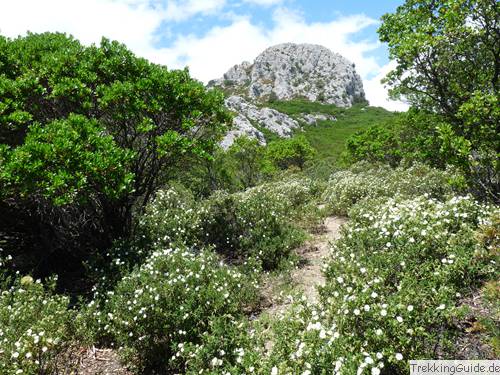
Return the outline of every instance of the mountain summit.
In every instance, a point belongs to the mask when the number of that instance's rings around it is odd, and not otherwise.
[[[366,102],[361,77],[356,73],[354,64],[343,57],[320,45],[286,43],[270,47],[260,54],[253,63],[245,62],[234,66],[225,73],[222,78],[210,82],[208,86],[218,86],[228,92],[261,102],[272,100],[288,100],[300,98],[323,103],[334,104],[340,107],[349,107],[358,102]]]
[[[304,114],[292,117],[273,109],[267,107],[266,103],[279,100],[305,99],[309,101],[335,105],[339,107],[350,107],[356,103],[366,103],[361,77],[356,73],[354,65],[342,56],[320,45],[284,43],[268,48],[257,57],[253,63],[245,62],[234,66],[221,77],[208,83],[209,87],[219,87],[227,94],[226,105],[235,115],[232,128],[221,143],[222,147],[227,149],[237,137],[244,135],[256,139],[262,144],[267,143],[263,132],[268,131],[282,137],[290,137],[303,125],[311,124],[321,119],[333,120],[321,114]]]

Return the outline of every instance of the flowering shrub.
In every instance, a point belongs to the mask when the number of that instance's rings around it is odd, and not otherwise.
[[[242,259],[257,258],[265,269],[269,270],[278,267],[282,261],[288,259],[292,249],[303,241],[305,235],[292,221],[303,219],[312,222],[318,218],[317,211],[314,201],[320,193],[319,187],[309,179],[290,179],[285,183],[269,183],[238,193],[215,192],[212,196],[200,202],[195,202],[192,196],[176,188],[172,188],[158,192],[156,199],[147,209],[140,221],[140,227],[145,236],[150,239],[154,246],[168,246],[172,244],[182,244],[189,247],[212,246],[221,254],[233,259],[238,258]]]
[[[53,370],[55,358],[65,346],[70,332],[69,323],[73,313],[67,309],[69,301],[67,297],[51,294],[55,284],[51,282],[45,289],[38,279],[35,283],[31,277],[26,276],[16,282],[11,288],[3,290],[0,295],[0,374],[45,374]]]
[[[437,345],[443,347],[451,333],[449,329],[457,298],[462,290],[477,283],[486,274],[494,272],[494,263],[475,257],[474,229],[488,217],[492,210],[467,197],[454,197],[443,203],[426,196],[406,200],[390,199],[376,210],[359,210],[333,249],[332,259],[326,271],[327,282],[322,291],[323,302],[328,314],[338,327],[342,345],[357,353],[363,353],[360,359],[350,355],[350,360],[356,362],[357,368],[378,372],[383,365],[392,373],[405,373],[407,363],[401,359],[434,358]]]
[[[497,271],[493,253],[478,252],[478,246],[491,250],[491,213],[495,209],[480,204],[468,197],[455,197],[442,202],[425,195],[412,199],[394,198],[378,204],[374,209],[374,202],[363,202],[353,214],[352,219],[339,241],[334,244],[331,260],[325,270],[326,284],[321,290],[321,304],[313,305],[301,300],[294,303],[291,310],[275,322],[270,333],[268,328],[257,333],[261,340],[272,343],[270,350],[263,350],[256,338],[245,349],[244,367],[234,373],[250,373],[252,369],[257,373],[292,374],[402,374],[408,372],[407,359],[436,358],[435,348],[453,351],[447,344],[454,334],[452,320],[459,311],[457,303],[464,291]],[[473,232],[480,225],[482,238],[488,232],[488,240],[478,245]],[[221,373],[234,368],[226,367]]]
[[[407,168],[401,166],[395,169],[383,165],[375,166],[362,162],[354,165],[351,169],[337,172],[332,175],[322,197],[331,212],[342,215],[347,215],[350,208],[362,199],[370,199],[380,197],[391,197],[398,195],[409,197],[426,193],[434,197],[440,197],[447,193],[454,192],[449,182],[456,177],[450,172],[441,171],[419,163]]]
[[[162,245],[167,246],[174,243],[181,243],[190,245],[199,244],[198,238],[200,231],[199,209],[192,195],[189,191],[177,186],[162,190],[157,192],[154,202],[147,206],[145,214],[140,218],[141,233],[147,235],[151,242],[155,245]]]
[[[195,348],[210,336],[214,329],[225,330],[220,325],[231,328],[242,314],[242,308],[251,306],[255,302],[257,281],[252,277],[242,274],[232,267],[224,265],[215,254],[207,250],[202,250],[197,253],[183,248],[176,248],[154,252],[141,267],[122,279],[114,290],[87,306],[87,316],[92,318],[102,339],[107,339],[120,348],[121,353],[128,362],[134,365],[139,373],[174,371],[182,371],[185,365],[185,348]],[[221,350],[230,347],[230,343],[221,340],[220,345],[211,345],[210,351]]]
[[[265,270],[276,269],[284,260],[288,259],[293,248],[299,245],[304,240],[304,233],[292,225],[286,213],[285,203],[276,199],[271,199],[263,194],[233,194],[219,193],[206,200],[200,212],[202,232],[206,234],[205,243],[214,246],[217,251],[231,258],[250,257],[258,259]]]
[[[247,190],[246,194],[250,196],[265,196],[270,200],[280,203],[281,211],[288,219],[301,224],[305,224],[309,226],[314,226],[318,224],[320,220],[318,213],[317,204],[325,188],[324,183],[310,178],[289,176],[285,174],[283,180],[260,185],[251,189]]]

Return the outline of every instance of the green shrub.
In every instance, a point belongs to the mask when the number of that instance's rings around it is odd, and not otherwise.
[[[35,124],[30,127],[23,144],[6,154],[6,159],[0,171],[0,179],[7,187],[16,186],[17,193],[22,197],[26,198],[31,194],[30,199],[37,200],[46,199],[53,200],[56,205],[64,205],[75,201],[84,203],[97,198],[95,193],[100,190],[102,194],[110,199],[118,199],[124,196],[130,190],[133,174],[127,171],[127,166],[133,157],[133,153],[128,150],[118,148],[112,137],[104,134],[105,130],[97,121],[88,119],[84,116],[71,114],[67,119],[54,121],[43,126]]]
[[[140,219],[139,233],[145,236],[153,246],[170,246],[175,243],[190,247],[205,246],[212,246],[218,253],[234,260],[246,261],[250,258],[258,259],[266,270],[275,269],[290,256],[292,249],[304,240],[304,233],[292,222],[297,221],[313,223],[319,219],[315,202],[321,191],[320,186],[307,178],[288,178],[286,183],[272,183],[264,184],[240,193],[215,192],[211,197],[196,203],[190,194],[175,188],[159,191],[154,201],[147,207],[145,215]]]
[[[332,256],[325,270],[326,284],[320,289],[321,303],[316,305],[299,301],[275,324],[267,340],[272,340],[273,344],[267,356],[262,355],[261,349],[251,346],[245,349],[263,358],[254,363],[264,373],[269,373],[275,366],[277,373],[310,374],[337,373],[348,374],[405,374],[409,372],[408,359],[436,358],[436,348],[446,355],[453,352],[454,323],[459,299],[472,287],[479,286],[484,278],[491,277],[497,271],[493,256],[482,258],[477,256],[474,232],[478,225],[486,224],[492,210],[468,197],[453,197],[443,203],[428,196],[406,198],[393,198],[375,206],[371,203],[365,206],[361,204],[340,238],[332,247]]]
[[[331,212],[342,215],[347,215],[350,209],[358,202],[364,199],[372,199],[380,197],[392,197],[396,195],[409,196],[420,195],[426,193],[433,197],[440,197],[455,190],[451,184],[457,177],[451,172],[441,171],[422,164],[415,164],[409,167],[402,166],[393,169],[385,165],[375,165],[361,162],[354,165],[348,170],[336,172],[331,176],[322,198]]]
[[[233,326],[242,315],[243,308],[250,308],[256,299],[256,280],[241,273],[236,269],[223,264],[213,252],[206,250],[194,251],[182,247],[154,252],[143,265],[121,280],[115,289],[103,296],[104,302],[101,308],[96,308],[97,302],[87,308],[87,315],[96,322],[101,339],[107,339],[117,346],[125,359],[140,373],[175,371],[182,372],[186,361],[182,354],[185,347],[195,347],[211,336]],[[212,357],[223,348],[228,351],[227,342],[211,345]],[[210,364],[205,363],[207,369]]]
[[[313,158],[315,151],[304,136],[296,136],[290,139],[282,139],[273,141],[268,144],[265,154],[265,160],[269,162],[274,168],[285,169],[292,167],[303,169],[305,163]]]
[[[443,118],[438,115],[412,109],[383,123],[376,124],[354,134],[346,140],[346,150],[343,158],[350,162],[365,161],[387,163],[396,168],[403,159],[412,162],[421,162],[429,164],[435,167],[444,168],[450,161],[441,149],[443,144],[438,135],[436,128],[444,123]]]
[[[187,70],[170,70],[136,56],[119,42],[103,39],[99,45],[84,46],[72,37],[59,33],[29,34],[25,36],[11,39],[0,36],[2,59],[0,66],[0,177],[1,205],[11,219],[6,222],[0,219],[0,232],[22,232],[25,237],[32,237],[34,245],[15,253],[33,260],[42,274],[61,273],[77,268],[97,250],[103,252],[118,238],[128,238],[132,232],[134,221],[133,213],[141,211],[171,172],[188,158],[207,159],[230,122],[230,117],[223,104],[223,94],[215,89],[207,91],[203,84],[191,78]]]
[[[228,150],[227,153],[227,161],[228,167],[230,167],[235,178],[243,188],[248,188],[254,186],[259,182],[261,182],[264,176],[264,157],[265,147],[260,145],[257,139],[251,139],[242,135],[242,137],[238,137]]]
[[[67,347],[71,331],[70,324],[73,314],[68,308],[69,301],[68,297],[52,294],[56,283],[53,279],[45,288],[39,280],[35,281],[28,275],[19,280],[10,288],[2,290],[0,296],[0,374],[46,374],[56,370],[56,357]]]

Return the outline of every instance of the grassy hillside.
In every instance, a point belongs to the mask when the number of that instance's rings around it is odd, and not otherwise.
[[[341,154],[344,150],[345,142],[351,135],[372,125],[385,122],[398,115],[379,107],[368,107],[357,105],[350,108],[340,108],[333,105],[329,105],[301,100],[296,100],[292,101],[277,101],[265,104],[279,111],[288,114],[301,122],[302,114],[319,114],[332,115],[336,117],[338,121],[318,121],[316,125],[311,125],[303,124],[304,134],[313,147],[317,150],[316,160],[322,160],[337,163]]]

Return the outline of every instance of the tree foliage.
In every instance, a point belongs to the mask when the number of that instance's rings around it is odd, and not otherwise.
[[[107,247],[115,237],[126,236],[132,231],[132,212],[142,209],[172,170],[188,157],[208,158],[230,119],[224,108],[222,94],[215,90],[207,91],[201,83],[190,78],[187,70],[170,70],[137,57],[122,44],[104,39],[100,45],[83,46],[76,40],[64,34],[44,32],[14,39],[0,38],[0,186],[2,193],[1,208],[20,217],[28,217],[52,233],[45,248],[88,246],[82,235],[91,240],[92,246]]]
[[[286,169],[292,167],[303,169],[306,162],[313,158],[315,151],[304,136],[299,135],[289,139],[281,139],[270,142],[265,153],[265,160],[271,168]]]
[[[228,155],[231,161],[235,176],[243,188],[247,188],[257,185],[262,179],[264,175],[264,157],[265,147],[259,144],[258,139],[252,139],[244,136],[242,137],[238,137],[228,150]]]
[[[440,115],[414,109],[410,109],[408,112],[401,114],[396,118],[384,123],[374,125],[351,136],[346,142],[346,152],[343,156],[350,162],[355,162],[365,160],[372,162],[381,162],[389,164],[394,167],[398,166],[403,159],[413,162],[423,162],[439,168],[444,168],[449,161],[441,151],[442,143],[437,130],[446,124]]]
[[[384,15],[379,32],[381,41],[388,43],[390,57],[397,62],[397,67],[387,75],[386,81],[392,87],[391,94],[394,98],[404,97],[415,107],[442,115],[447,124],[439,127],[436,131],[442,142],[441,152],[452,157],[451,162],[456,162],[462,167],[476,189],[488,194],[496,200],[499,196],[499,175],[500,113],[498,109],[500,80],[500,3],[495,0],[408,0],[393,13]]]
[[[391,58],[396,60],[398,65],[387,77],[387,82],[393,86],[392,92],[394,96],[404,95],[411,103],[419,107],[438,111],[455,120],[458,116],[460,108],[478,92],[486,94],[498,94],[500,67],[500,4],[495,0],[408,0],[393,13],[382,16],[383,23],[379,30],[381,41],[388,43]]]

